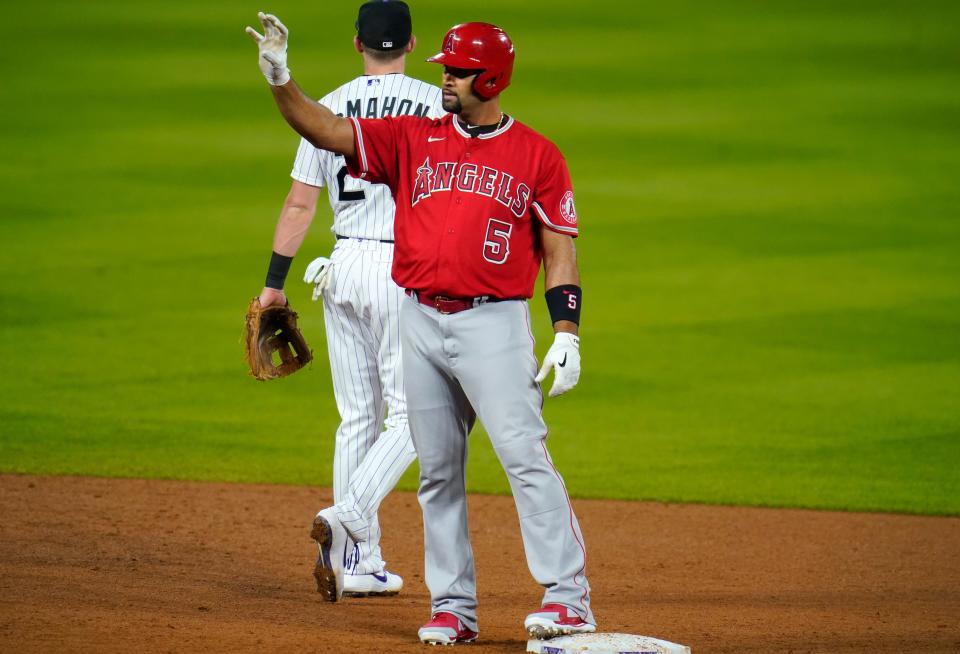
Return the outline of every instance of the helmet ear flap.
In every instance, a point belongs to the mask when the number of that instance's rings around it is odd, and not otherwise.
[[[505,71],[491,71],[483,70],[474,81],[473,89],[476,94],[485,100],[489,100],[498,94],[505,86],[503,83],[505,76]]]
[[[473,89],[476,94],[483,99],[489,99],[496,94],[492,92],[496,85],[497,74],[488,72],[487,70],[481,70],[475,79],[473,85]]]

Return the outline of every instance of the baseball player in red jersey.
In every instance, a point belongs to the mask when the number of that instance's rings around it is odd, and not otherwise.
[[[578,381],[580,366],[578,327],[582,297],[573,239],[579,232],[572,188],[566,164],[556,145],[500,111],[499,94],[509,85],[514,59],[514,46],[502,29],[481,22],[454,26],[444,38],[441,52],[428,60],[442,65],[444,118],[343,119],[309,99],[290,78],[286,63],[287,30],[274,17],[261,15],[264,36],[248,28],[259,45],[260,63],[281,113],[296,131],[318,148],[344,154],[350,174],[391,187],[396,203],[393,280],[408,291],[401,313],[402,360],[410,426],[421,469],[419,495],[424,521],[426,581],[432,596],[432,619],[418,631],[422,642],[450,644],[475,640],[478,634],[475,569],[467,528],[465,481],[467,437],[478,416],[486,428],[514,493],[529,570],[545,590],[542,606],[524,619],[525,630],[535,638],[594,631],[583,538],[562,480],[547,452],[540,383],[551,368],[556,372],[551,397],[570,390]],[[538,374],[528,304],[542,262],[545,272],[546,299],[557,334]],[[331,585],[342,586],[343,567],[328,553],[351,534],[338,520],[321,518],[320,552]]]

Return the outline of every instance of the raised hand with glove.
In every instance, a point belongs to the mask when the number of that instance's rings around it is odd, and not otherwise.
[[[259,65],[266,79],[271,85],[278,86],[286,84],[290,79],[290,74],[287,65],[287,50],[288,30],[276,16],[259,12],[258,16],[264,31],[263,36],[253,28],[248,26],[245,30],[257,44],[259,49]]]

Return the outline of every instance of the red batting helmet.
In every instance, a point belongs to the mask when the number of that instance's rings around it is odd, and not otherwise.
[[[478,69],[482,71],[475,79],[473,85],[474,92],[483,99],[490,99],[506,89],[510,83],[515,55],[513,44],[508,36],[500,27],[486,23],[473,22],[456,25],[451,28],[444,38],[442,51],[426,61],[456,68]]]

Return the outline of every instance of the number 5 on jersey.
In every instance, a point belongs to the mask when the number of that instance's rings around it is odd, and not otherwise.
[[[486,261],[496,264],[503,264],[506,260],[509,254],[509,239],[512,232],[513,225],[509,223],[490,218],[488,225],[483,250],[483,256]]]

